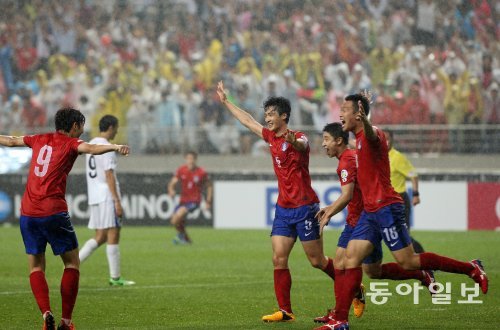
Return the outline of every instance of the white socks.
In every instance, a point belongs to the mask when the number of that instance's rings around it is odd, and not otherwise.
[[[106,247],[106,251],[109,267],[110,277],[114,279],[119,278],[121,274],[120,265],[120,252],[118,243],[113,245],[107,244]],[[89,239],[80,250],[79,253],[80,262],[82,262],[90,256],[99,246],[95,239]]]
[[[107,244],[106,248],[106,252],[108,260],[110,275],[111,279],[117,279],[121,276],[120,267],[120,253],[119,246],[118,244],[112,245]]]
[[[79,252],[79,256],[80,262],[82,262],[90,256],[99,246],[96,240],[94,239],[89,239],[80,250]]]

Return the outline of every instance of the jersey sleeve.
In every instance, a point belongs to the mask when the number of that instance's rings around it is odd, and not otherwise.
[[[75,138],[73,139],[71,139],[70,145],[70,149],[76,152],[78,152],[78,146],[85,141]]]
[[[104,171],[111,170],[115,170],[117,166],[117,158],[115,152],[109,152],[102,155],[101,155],[103,158],[103,167]]]
[[[35,143],[36,137],[35,135],[28,135],[30,136],[25,136],[23,137],[23,141],[28,147],[32,148],[33,144]]]
[[[264,127],[262,129],[262,133],[264,141],[268,143],[269,143],[271,136],[272,132],[268,129]]]
[[[181,175],[182,166],[178,168],[177,169],[174,174],[174,178],[175,177],[179,178]]]
[[[346,157],[346,159],[342,159],[342,162],[339,163],[338,173],[341,186],[343,186],[347,184],[352,183],[356,181],[357,171],[355,157]]]

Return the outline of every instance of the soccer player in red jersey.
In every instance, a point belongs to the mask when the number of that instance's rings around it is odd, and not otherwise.
[[[292,310],[290,296],[292,281],[288,265],[289,256],[298,236],[302,243],[303,248],[312,266],[321,269],[333,279],[334,275],[333,260],[324,256],[323,250],[323,243],[320,233],[319,221],[314,217],[319,210],[319,200],[311,185],[311,180],[308,169],[310,148],[306,135],[301,132],[291,131],[288,127],[291,109],[289,101],[282,97],[271,97],[265,101],[264,106],[266,127],[257,122],[250,114],[228,101],[222,82],[218,82],[217,90],[220,100],[227,108],[233,116],[251,131],[268,143],[278,184],[279,191],[271,237],[273,253],[274,277],[274,288],[280,310],[272,314],[263,316],[262,321],[267,322],[280,322],[293,321],[295,317]]]
[[[348,133],[343,131],[341,123],[330,123],[325,126],[323,130],[323,140],[322,147],[326,150],[326,154],[330,157],[336,157],[339,161],[336,171],[341,185],[341,194],[333,203],[321,209],[316,216],[320,223],[320,233],[322,233],[323,229],[329,222],[332,217],[347,207],[348,213],[345,226],[339,238],[335,254],[334,261],[335,275],[339,274],[344,268],[343,262],[346,249],[352,233],[357,223],[363,208],[362,196],[356,178],[356,154],[355,150],[349,149],[348,144],[349,137]],[[364,311],[365,303],[365,287],[361,284],[357,293],[353,301],[354,313],[356,317],[361,317]],[[334,309],[328,311],[326,316],[315,318],[314,321],[318,323],[327,323],[333,315]],[[334,292],[339,291],[338,282],[334,282]]]
[[[344,261],[345,270],[342,275],[336,277],[340,290],[335,309],[335,318],[319,329],[349,329],[348,317],[351,301],[357,291],[362,279],[362,272],[361,265],[364,259],[369,257],[373,262],[375,268],[382,258],[381,240],[383,240],[391,252],[397,263],[406,270],[437,270],[468,275],[479,284],[484,294],[488,289],[488,279],[480,261],[463,262],[428,252],[416,254],[413,249],[412,243],[405,224],[404,206],[401,197],[393,189],[390,180],[390,170],[388,152],[388,145],[384,134],[379,128],[372,126],[367,116],[369,112],[369,101],[365,94],[353,94],[346,97],[341,109],[341,119],[344,131],[352,131],[356,136],[356,148],[358,169],[357,177],[363,198],[364,209],[352,234],[346,250]],[[370,272],[370,263],[364,269]]]
[[[320,221],[321,231],[329,222],[331,217],[342,211],[347,205],[348,213],[345,227],[339,238],[334,263],[336,276],[342,277],[344,266],[344,258],[347,246],[355,227],[364,208],[361,191],[357,182],[357,174],[356,151],[348,148],[349,132],[343,131],[341,123],[332,123],[326,125],[323,130],[323,141],[322,145],[329,157],[335,157],[339,159],[337,171],[341,186],[341,196],[330,205],[320,210],[317,215]],[[380,264],[382,259],[376,259],[376,264],[367,257],[363,262],[363,268],[370,278],[399,280],[412,279],[420,280],[424,286],[429,287],[434,281],[434,277],[430,272],[421,270],[408,271],[393,263]],[[362,283],[353,301],[354,316],[358,317],[362,316],[365,306],[365,290]],[[314,321],[318,323],[326,323],[335,318],[335,308],[329,311],[327,315],[315,318]],[[340,291],[339,282],[335,281],[334,291],[337,295]]]
[[[193,151],[189,151],[184,154],[185,160],[185,164],[179,167],[174,175],[168,184],[168,194],[173,198],[176,193],[176,185],[180,182],[181,187],[180,192],[180,200],[171,219],[171,222],[178,232],[177,236],[173,239],[174,244],[188,244],[192,243],[190,238],[185,229],[185,219],[188,213],[193,211],[200,207],[202,199],[202,190],[206,189],[206,206],[209,210],[211,207],[213,192],[213,185],[205,170],[197,165],[197,153]]]
[[[56,133],[43,134],[17,137],[0,135],[0,144],[9,147],[22,147],[26,146],[32,148],[32,157],[25,191],[21,203],[20,227],[28,259],[30,271],[30,284],[37,303],[44,319],[43,329],[55,330],[55,321],[50,307],[48,286],[45,276],[45,268],[46,264],[45,253],[47,242],[51,245],[52,250],[55,255],[60,255],[65,267],[61,281],[62,317],[58,329],[75,329],[71,319],[78,292],[79,280],[79,262],[77,238],[69,217],[67,204],[65,199],[66,183],[67,177],[79,153],[102,154],[107,152],[116,151],[126,156],[129,152],[129,146],[111,144],[105,145],[89,144],[78,139],[83,132],[85,118],[80,111],[70,108],[63,108],[56,113],[55,120]]]

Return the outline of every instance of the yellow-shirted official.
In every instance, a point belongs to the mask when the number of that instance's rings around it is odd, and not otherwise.
[[[405,155],[393,147],[393,135],[392,131],[387,130],[384,131],[387,141],[389,149],[390,175],[391,183],[396,192],[400,194],[403,199],[405,208],[405,218],[408,231],[410,230],[410,219],[411,207],[420,203],[420,197],[418,189],[418,175],[414,167]],[[416,253],[424,252],[424,250],[420,243],[412,237],[413,246]],[[409,178],[412,184],[412,199],[411,203],[406,190],[406,182]]]
[[[402,194],[406,192],[406,180],[410,179],[412,183],[413,198],[412,205],[416,205],[420,203],[420,198],[418,188],[418,175],[414,167],[411,163],[406,156],[397,150],[392,146],[392,141],[391,132],[386,134],[389,147],[390,175],[391,183],[396,192]]]

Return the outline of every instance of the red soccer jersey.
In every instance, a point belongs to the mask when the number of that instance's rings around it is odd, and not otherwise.
[[[177,169],[175,176],[178,178],[181,184],[180,203],[188,203],[192,202],[201,203],[201,196],[203,187],[208,178],[206,171],[200,167],[195,167],[191,172],[185,164]]]
[[[402,199],[398,193],[396,193],[391,184],[390,177],[390,170],[387,141],[383,132],[374,126],[374,130],[378,137],[378,141],[369,142],[366,138],[363,130],[356,134],[357,172],[357,179],[361,190],[364,207],[367,212],[374,212],[385,206],[395,203],[403,203]]]
[[[68,211],[67,204],[65,199],[66,185],[67,177],[78,155],[78,145],[84,141],[57,132],[38,135],[25,136],[23,140],[26,145],[32,148],[32,157],[25,191],[21,204],[21,214],[26,216],[41,217],[49,216],[55,214]]]
[[[274,169],[278,182],[278,189],[279,191],[277,204],[281,207],[288,208],[295,208],[314,203],[319,203],[319,199],[311,186],[311,180],[308,169],[310,148],[307,145],[307,150],[303,152],[297,150],[285,140],[284,136],[277,137],[275,133],[264,127],[262,131],[264,140],[269,143],[270,151],[272,157]],[[303,132],[294,132],[297,139],[304,139],[307,143],[307,138]]]
[[[354,183],[354,189],[352,198],[347,207],[348,209],[348,215],[346,221],[348,224],[354,227],[357,223],[359,219],[360,215],[363,210],[363,203],[361,191],[358,184],[357,179],[356,156],[356,151],[351,149],[347,149],[339,156],[339,163],[337,168],[337,172],[340,182],[341,186],[343,186],[350,183]]]

